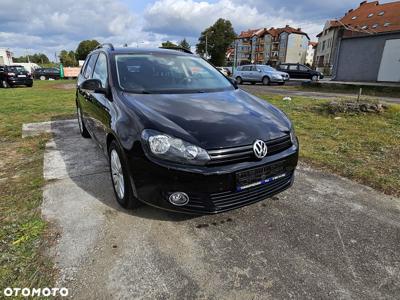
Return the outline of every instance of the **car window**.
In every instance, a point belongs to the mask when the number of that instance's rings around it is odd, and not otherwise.
[[[22,66],[9,66],[8,68],[10,72],[23,72],[27,70]]]
[[[94,79],[98,79],[101,81],[102,85],[103,88],[107,87],[107,80],[108,76],[107,67],[107,59],[105,54],[104,53],[100,53],[97,60],[94,70],[92,78]]]
[[[262,67],[258,67],[265,72],[272,72],[277,70],[269,66],[260,66]]]
[[[250,71],[250,66],[243,66],[242,69],[242,71]]]
[[[256,71],[259,69],[255,66],[251,66],[251,71]]]
[[[185,55],[161,53],[153,54],[121,54],[115,55],[117,70],[118,81],[120,86],[123,90],[139,93],[149,92],[150,93],[189,93],[218,91],[234,89],[234,88],[228,79],[206,61],[199,57],[189,55]]]
[[[288,65],[281,65],[280,64],[279,69],[286,70],[288,69]]]
[[[92,54],[88,61],[87,66],[85,70],[84,76],[87,80],[92,74],[93,70],[98,54],[96,53],[94,54]]]
[[[300,65],[299,68],[300,71],[308,71],[308,68],[304,66]]]
[[[297,65],[289,65],[289,70],[297,70]]]

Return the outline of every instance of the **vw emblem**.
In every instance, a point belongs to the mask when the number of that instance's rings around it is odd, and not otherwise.
[[[256,140],[253,145],[253,150],[256,157],[260,159],[264,158],[267,154],[267,146],[265,142],[261,140]]]

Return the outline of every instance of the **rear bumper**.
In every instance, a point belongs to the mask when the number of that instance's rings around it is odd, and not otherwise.
[[[266,158],[260,161],[245,162],[227,166],[209,167],[198,167],[183,169],[153,161],[146,156],[129,161],[129,168],[133,176],[138,197],[143,202],[167,210],[186,213],[199,214],[214,214],[245,206],[266,199],[287,189],[293,184],[294,174],[298,159],[298,150],[295,146],[291,148]],[[241,171],[254,169],[258,167],[266,167],[269,173],[264,175],[267,179],[277,175],[277,179],[267,183],[247,188],[243,190],[238,189],[236,174]],[[167,201],[172,192],[185,192],[189,197],[189,202],[184,206],[176,206]]]

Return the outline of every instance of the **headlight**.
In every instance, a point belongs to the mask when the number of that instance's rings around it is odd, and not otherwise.
[[[147,129],[142,131],[142,137],[149,152],[156,157],[170,161],[187,164],[198,165],[205,165],[210,159],[210,158],[206,150],[182,140],[154,130]]]
[[[290,136],[292,144],[296,146],[297,148],[298,146],[298,140],[295,133],[294,127],[292,127],[290,132]]]

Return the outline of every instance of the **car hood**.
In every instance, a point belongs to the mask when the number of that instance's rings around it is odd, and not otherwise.
[[[281,137],[289,132],[291,123],[282,112],[270,104],[239,89],[230,91],[207,93],[185,94],[137,94],[123,93],[123,96],[135,113],[141,120],[144,128],[157,130],[196,144],[207,150],[253,144],[256,139],[267,140]]]

